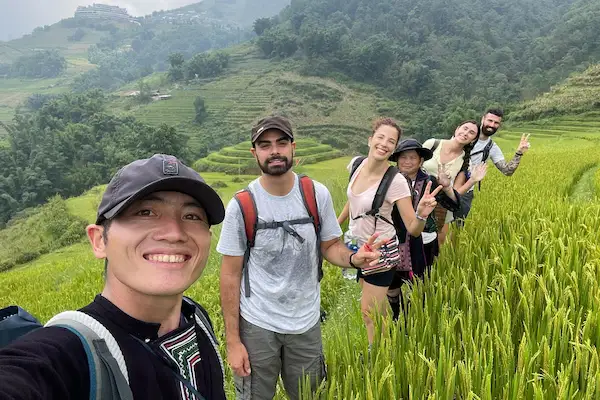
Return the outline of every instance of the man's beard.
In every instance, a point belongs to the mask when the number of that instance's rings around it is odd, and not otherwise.
[[[267,159],[263,164],[259,163],[258,164],[262,172],[268,175],[277,176],[283,175],[292,168],[293,162],[293,158],[289,160],[284,156],[274,156]],[[272,166],[268,163],[275,160],[280,160],[284,162],[284,165],[276,165]]]
[[[488,137],[493,135],[497,132],[497,128],[492,127],[484,125],[482,128],[482,133]]]

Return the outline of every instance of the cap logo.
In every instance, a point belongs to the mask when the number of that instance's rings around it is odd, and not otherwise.
[[[179,171],[178,164],[176,160],[165,160],[167,159],[163,160],[163,174],[166,175],[178,175]]]

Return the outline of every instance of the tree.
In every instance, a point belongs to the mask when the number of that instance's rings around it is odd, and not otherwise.
[[[205,106],[205,102],[203,98],[199,96],[195,99],[194,103],[195,113],[195,117],[194,121],[200,124],[205,121],[205,120],[208,116],[208,113]]]
[[[209,53],[200,53],[193,57],[185,63],[184,67],[185,75],[187,79],[214,77],[220,75],[228,65],[229,61],[229,55],[221,52],[211,52]]]
[[[259,36],[261,36],[266,30],[271,28],[273,24],[271,18],[260,18],[254,21],[253,28],[254,32]]]
[[[81,41],[81,40],[85,35],[85,30],[84,30],[81,28],[77,28],[73,34],[68,36],[67,39],[68,41],[75,42]]]
[[[179,52],[176,53],[171,53],[168,58],[170,64],[170,68],[168,74],[170,79],[175,82],[184,79],[184,71],[183,66],[185,62],[184,55]]]
[[[50,78],[58,76],[66,69],[66,59],[57,50],[44,50],[42,51],[36,51],[29,55],[25,55],[18,58],[13,64],[11,68],[11,76],[34,78]]]
[[[135,98],[138,103],[142,104],[146,104],[152,101],[152,93],[151,89],[149,85],[146,81],[142,80],[140,80],[138,85],[138,89],[139,93]]]

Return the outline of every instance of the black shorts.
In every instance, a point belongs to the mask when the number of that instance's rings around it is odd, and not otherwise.
[[[393,280],[396,272],[396,268],[393,268],[388,271],[367,275],[363,276],[360,270],[357,273],[357,282],[361,277],[366,282],[372,285],[382,287],[389,287]]]
[[[439,244],[437,239],[427,244],[424,244],[423,247],[426,264],[425,268],[421,272],[420,270],[414,271],[414,276],[423,279],[425,273],[430,270],[432,265],[436,258],[439,254]],[[407,283],[411,281],[409,272],[403,271],[396,271],[392,280],[389,287],[391,289],[396,289],[401,287],[403,283]],[[414,265],[415,270],[418,269]]]

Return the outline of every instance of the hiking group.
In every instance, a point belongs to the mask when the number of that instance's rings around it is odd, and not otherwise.
[[[210,318],[202,306],[182,295],[199,277],[207,263],[212,235],[211,227],[223,223],[216,251],[222,254],[220,289],[228,363],[233,371],[236,399],[273,399],[280,376],[289,398],[298,399],[301,382],[309,382],[313,392],[327,376],[321,335],[320,286],[323,259],[345,269],[356,270],[361,290],[361,307],[369,343],[374,341],[373,312],[385,313],[389,302],[395,319],[404,310],[400,286],[425,275],[431,267],[452,220],[461,227],[470,210],[474,186],[485,177],[488,157],[505,176],[513,174],[530,143],[524,135],[514,157],[507,163],[498,147],[490,138],[501,125],[502,111],[489,109],[480,122],[467,121],[459,125],[449,140],[430,139],[422,145],[414,139],[401,140],[402,130],[391,118],[376,119],[368,142],[369,154],[350,161],[346,204],[337,218],[330,193],[324,185],[291,171],[296,145],[291,124],[285,117],[273,116],[261,119],[251,131],[252,152],[262,173],[224,207],[219,195],[197,173],[173,156],[160,154],[124,166],[114,176],[104,191],[95,222],[85,229],[95,257],[105,260],[103,291],[81,310],[58,313],[44,327],[16,305],[0,310],[0,399],[225,399],[225,371]],[[350,226],[344,236],[340,226],[347,218]]]

